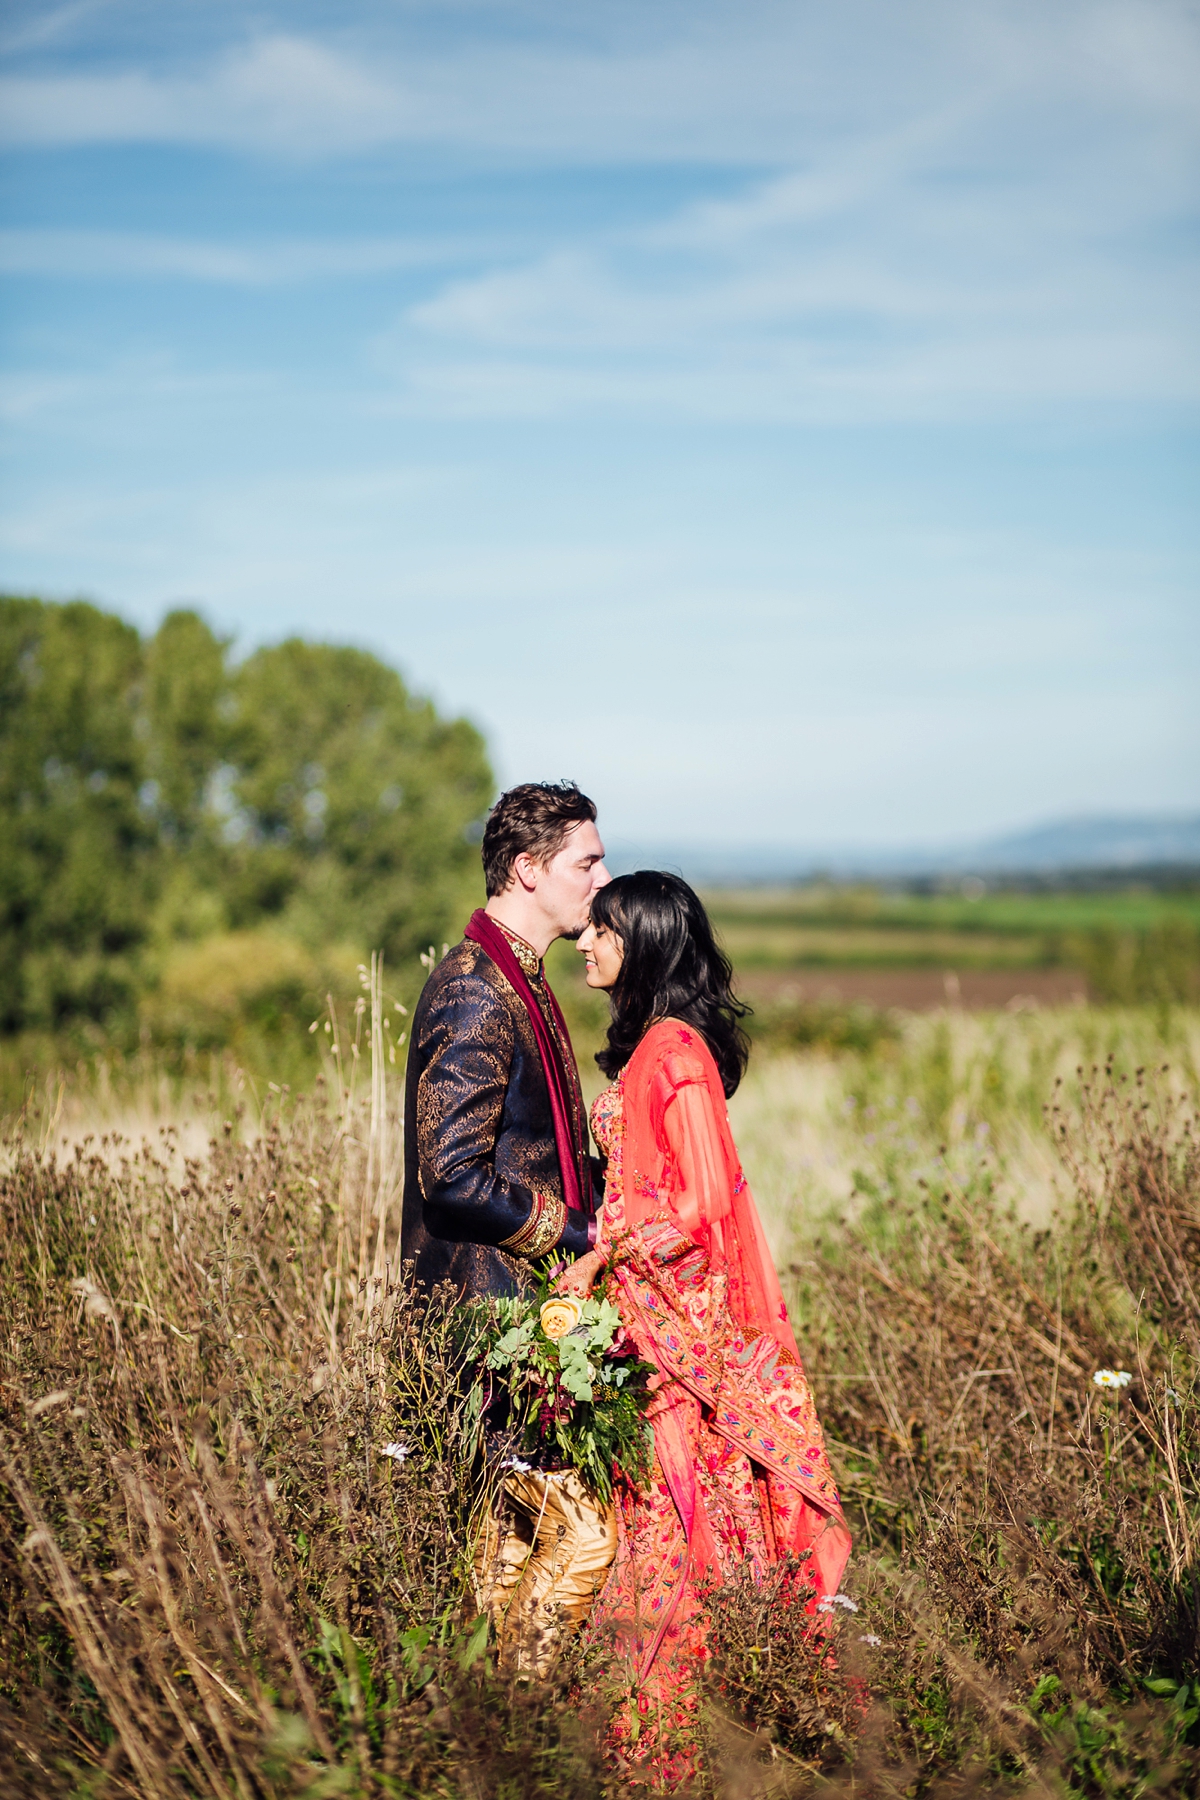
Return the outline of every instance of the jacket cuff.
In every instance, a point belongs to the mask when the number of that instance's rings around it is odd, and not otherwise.
[[[507,1239],[501,1241],[498,1247],[512,1254],[533,1260],[546,1255],[560,1243],[567,1220],[567,1209],[562,1201],[552,1196],[534,1192],[531,1210],[524,1224]]]

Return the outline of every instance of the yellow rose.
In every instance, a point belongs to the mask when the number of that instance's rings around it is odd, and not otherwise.
[[[548,1339],[556,1340],[562,1337],[580,1322],[582,1315],[582,1307],[579,1301],[572,1296],[564,1294],[550,1299],[542,1305],[539,1315],[540,1326]]]

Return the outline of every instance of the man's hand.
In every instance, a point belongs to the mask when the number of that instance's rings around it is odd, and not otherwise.
[[[556,1291],[571,1294],[582,1299],[587,1298],[595,1282],[605,1265],[604,1260],[596,1250],[589,1250],[566,1268],[553,1284]]]

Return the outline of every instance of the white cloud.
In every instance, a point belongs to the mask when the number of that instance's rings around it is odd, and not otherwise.
[[[0,83],[0,130],[8,142],[30,145],[147,142],[218,145],[244,149],[277,150],[303,155],[362,148],[404,136],[405,101],[399,86],[312,40],[276,33],[226,54],[214,67],[194,75],[159,75],[142,71],[13,76]]]
[[[836,8],[745,0],[738,7],[704,0],[690,7],[612,8],[584,22],[560,7],[455,9],[421,17],[419,8],[319,35],[302,29],[303,9],[289,9],[286,28],[266,26],[203,61],[161,57],[157,67],[21,69],[0,84],[0,128],[8,141],[29,144],[136,142],[202,144],[304,157],[361,152],[391,145],[435,145],[469,152],[616,163],[714,159],[739,165],[791,161],[816,141],[925,115],[940,94],[1006,93],[1015,100],[1052,91],[1059,106],[1080,103],[1187,118],[1195,91],[1198,57],[1194,20],[1186,0],[1059,0],[1055,6],[924,0],[899,9],[889,0],[848,0]]]
[[[659,31],[618,8],[590,42],[567,38],[560,14],[460,9],[457,28],[411,41],[268,31],[204,66],[27,73],[11,78],[5,115],[11,136],[30,142],[173,141],[310,155],[429,143],[461,155],[521,154],[542,159],[767,161],[773,173],[748,175],[740,192],[666,208],[656,222],[508,244],[389,237],[231,242],[98,231],[12,230],[0,236],[0,269],[68,277],[179,278],[252,287],[428,268],[440,277],[374,347],[390,387],[377,404],[459,417],[540,418],[587,414],[816,421],[988,415],[1061,400],[1181,402],[1197,396],[1200,368],[1190,315],[1196,272],[1182,231],[1195,200],[1194,122],[1183,102],[1196,66],[1194,20],[1176,0],[1089,0],[959,7],[937,0],[900,10],[868,0],[830,11],[748,3],[736,16],[712,6],[662,12]]]
[[[175,416],[185,407],[200,413],[242,408],[271,400],[278,404],[285,392],[285,384],[275,371],[243,368],[187,368],[169,353],[144,352],[116,357],[108,366],[51,374],[33,369],[0,373],[0,418],[11,426],[59,433],[59,441],[73,444],[106,442],[112,450],[140,419]]]
[[[1192,318],[1198,259],[1171,235],[1184,211],[1183,175],[1157,180],[1160,149],[1133,136],[1079,148],[1072,140],[1028,167],[1018,157],[965,181],[956,172],[985,162],[987,109],[957,104],[899,131],[872,136],[723,199],[686,205],[654,225],[565,243],[539,256],[455,278],[410,308],[378,353],[414,401],[456,415],[551,417],[578,411],[811,421],[966,416],[1076,401],[1188,403],[1200,397],[1200,344]]]
[[[236,285],[259,286],[327,279],[350,279],[398,270],[433,266],[478,257],[486,247],[486,240],[375,238],[334,238],[240,243],[166,237],[143,233],[35,228],[0,230],[0,273],[73,278],[175,278]]]
[[[11,55],[29,50],[42,49],[57,42],[69,42],[77,28],[97,12],[111,7],[111,0],[70,0],[70,3],[39,11],[34,17],[22,23],[15,23],[0,35],[0,55]]]

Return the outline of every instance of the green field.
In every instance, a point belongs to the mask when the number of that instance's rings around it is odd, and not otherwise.
[[[1200,887],[1163,890],[1135,887],[1117,891],[999,892],[970,899],[962,895],[889,891],[881,888],[814,885],[787,889],[710,889],[705,897],[736,967],[749,970],[825,966],[911,968],[959,966],[981,968],[1088,966],[1103,944],[1181,943],[1195,954],[1200,938]]]
[[[1200,887],[1193,885],[1165,888],[1132,885],[1124,889],[1001,890],[972,899],[960,894],[895,891],[873,886],[845,887],[817,884],[784,888],[709,888],[706,895],[712,914],[724,922],[751,925],[803,925],[814,929],[883,928],[919,932],[938,930],[965,934],[1032,935],[1091,929],[1145,930],[1181,916],[1200,925]]]

